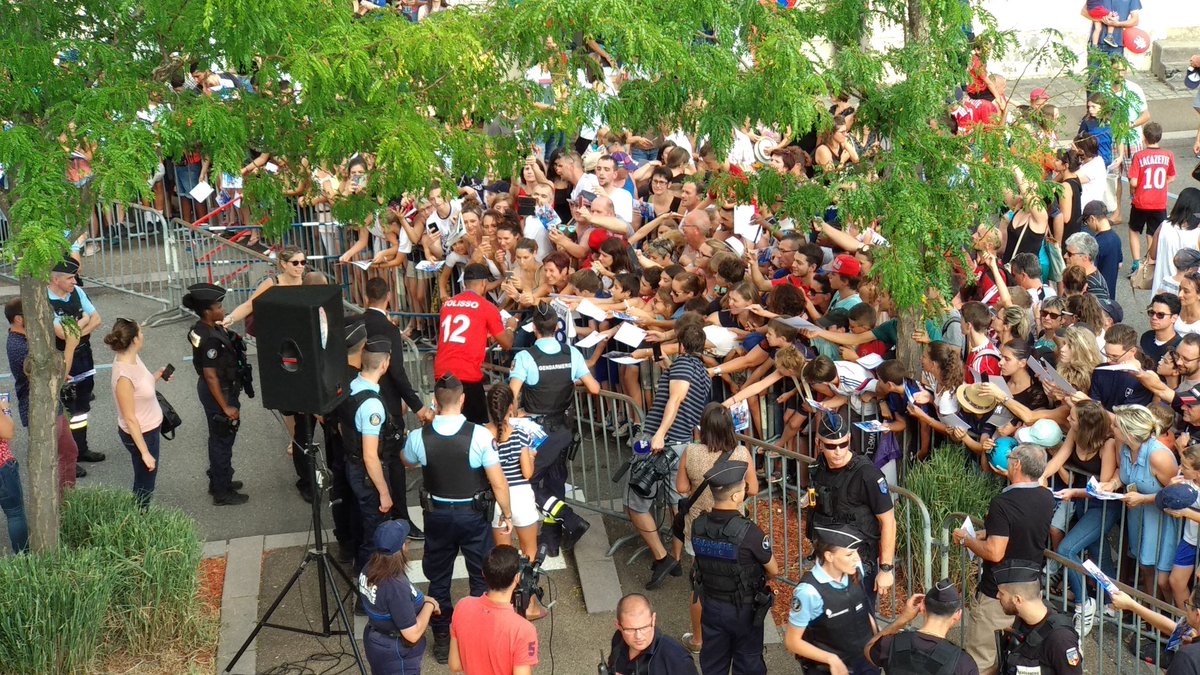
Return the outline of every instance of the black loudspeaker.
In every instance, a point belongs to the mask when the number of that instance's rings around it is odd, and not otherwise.
[[[322,415],[328,413],[346,397],[349,383],[349,371],[344,336],[341,288],[335,285],[306,285],[291,287],[274,286],[252,301],[263,406],[281,411]]]

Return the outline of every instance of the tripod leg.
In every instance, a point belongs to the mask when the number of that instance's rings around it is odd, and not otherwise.
[[[350,642],[352,652],[361,675],[367,675],[367,671],[358,645],[357,638],[351,619],[345,608],[344,602],[338,602],[334,611],[336,615],[340,617],[343,627]],[[331,560],[328,559],[328,554],[323,554],[321,567],[323,576],[331,589],[337,587],[330,568]]]
[[[282,602],[308,565],[311,559],[306,556],[266,612],[256,624],[252,631],[240,647],[229,664],[225,667],[225,672],[230,672],[247,649]]]

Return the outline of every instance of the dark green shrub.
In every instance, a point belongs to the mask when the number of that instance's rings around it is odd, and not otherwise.
[[[26,554],[0,559],[0,674],[27,675],[38,673],[73,673],[82,671],[97,653],[106,629],[105,617],[118,582],[118,573],[109,564],[108,558],[102,551],[87,549],[64,549],[48,554]]]

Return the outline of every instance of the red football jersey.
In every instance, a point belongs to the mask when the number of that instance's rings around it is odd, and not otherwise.
[[[483,378],[481,367],[488,344],[488,336],[495,336],[505,331],[499,309],[488,300],[470,291],[465,291],[444,302],[439,313],[438,336],[438,347],[434,361],[434,377],[439,378],[446,373],[451,373],[461,381],[467,383],[480,382]]]
[[[1158,148],[1149,148],[1138,152],[1132,158],[1128,176],[1139,183],[1132,191],[1132,206],[1142,210],[1166,210],[1168,203],[1168,182],[1176,176],[1173,154],[1169,151]]]

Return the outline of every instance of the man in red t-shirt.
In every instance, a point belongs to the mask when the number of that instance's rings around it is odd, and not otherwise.
[[[1162,135],[1162,126],[1156,122],[1149,122],[1142,128],[1146,147],[1133,156],[1128,173],[1131,192],[1131,207],[1129,219],[1131,256],[1134,261],[1133,271],[1137,270],[1141,257],[1141,235],[1144,231],[1147,237],[1153,237],[1160,223],[1167,218],[1168,186],[1177,176],[1172,152],[1159,148]]]
[[[463,384],[465,398],[463,413],[468,420],[477,424],[487,424],[488,418],[483,382],[482,363],[491,337],[505,350],[511,349],[516,328],[516,319],[509,319],[509,326],[504,326],[498,308],[483,296],[491,276],[487,266],[475,263],[466,266],[463,273],[465,291],[443,302],[439,315],[438,334],[438,347],[434,360],[434,375],[437,380],[447,373],[455,375]]]
[[[532,623],[517,613],[512,604],[512,597],[520,575],[520,559],[516,549],[506,544],[495,547],[483,560],[482,570],[489,589],[484,596],[463,598],[454,606],[450,629],[451,643],[449,658],[449,668],[452,673],[465,673],[469,675],[529,675],[538,661],[538,635]]]

